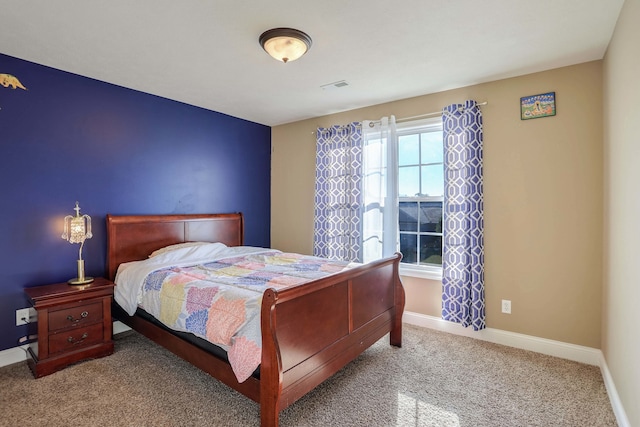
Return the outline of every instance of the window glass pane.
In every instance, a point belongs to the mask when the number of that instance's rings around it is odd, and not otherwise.
[[[400,233],[400,250],[403,255],[402,263],[417,264],[417,235],[406,234]]]
[[[418,232],[418,202],[399,202],[399,230],[403,231]]]
[[[417,265],[442,266],[442,232],[444,183],[443,162],[443,131],[438,126],[438,119],[427,122],[416,123],[401,129],[398,139],[398,184],[400,201],[399,206],[399,219],[400,249],[403,254],[403,263]]]
[[[399,166],[412,165],[420,164],[419,163],[420,156],[419,151],[419,134],[411,134],[413,135],[399,136],[398,139],[398,143],[399,157],[398,155]]]
[[[435,196],[443,196],[444,192],[444,186],[443,165],[439,163],[438,165],[422,166],[422,174],[421,178],[422,190],[422,195]]]
[[[421,133],[421,164],[435,163],[439,163],[443,162],[443,138],[442,131],[435,132]]]
[[[420,202],[420,232],[429,232],[442,233],[442,202]]]
[[[420,192],[419,181],[419,166],[412,166],[410,167],[400,167],[398,175],[398,185],[399,197],[413,197]]]
[[[420,264],[442,265],[442,236],[424,235],[420,235]]]

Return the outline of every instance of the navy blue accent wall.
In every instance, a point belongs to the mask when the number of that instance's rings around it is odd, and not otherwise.
[[[75,276],[79,245],[70,244],[61,238],[64,216],[74,213],[75,202],[80,201],[81,213],[92,216],[93,238],[86,241],[83,252],[87,276],[104,276],[106,252],[105,214],[145,214],[242,212],[245,217],[245,244],[268,247],[270,243],[270,172],[271,128],[263,125],[61,71],[0,54],[0,73],[15,75],[28,90],[0,87],[0,181],[2,206],[0,210],[0,350],[17,346],[19,338],[26,334],[26,326],[15,327],[15,309],[28,307],[23,291],[25,287],[65,281]]]

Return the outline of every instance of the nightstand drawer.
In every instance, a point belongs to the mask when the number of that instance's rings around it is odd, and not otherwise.
[[[103,328],[101,323],[98,323],[85,328],[62,332],[49,336],[49,353],[52,354],[68,351],[72,351],[77,348],[81,348],[93,344],[103,342]]]
[[[103,315],[102,308],[103,306],[101,301],[89,304],[56,311],[49,312],[49,331],[56,331],[69,328],[81,327],[90,324],[102,321]]]

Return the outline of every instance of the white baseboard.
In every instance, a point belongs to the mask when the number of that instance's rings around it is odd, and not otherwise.
[[[613,411],[615,415],[619,427],[631,427],[630,423],[616,389],[614,382],[603,354],[602,353],[600,367],[605,385],[611,402]]]
[[[12,364],[24,361],[27,359],[26,350],[28,347],[28,345],[24,345],[0,351],[0,367],[6,366]]]
[[[527,350],[571,360],[592,365],[599,366],[602,357],[599,349],[576,345],[532,336],[497,329],[489,328],[479,331],[474,331],[470,328],[464,328],[459,324],[447,321],[437,317],[410,312],[404,312],[403,322],[414,325],[478,339],[494,343]]]
[[[131,328],[119,321],[114,321],[113,324],[113,333],[114,335],[131,330]]]
[[[497,329],[487,328],[481,331],[474,331],[469,328],[464,328],[460,324],[449,322],[437,317],[404,311],[403,322],[409,324],[428,328],[508,346],[527,350],[579,362],[600,367],[604,382],[619,427],[631,427],[609,371],[602,351],[598,349],[561,342]]]

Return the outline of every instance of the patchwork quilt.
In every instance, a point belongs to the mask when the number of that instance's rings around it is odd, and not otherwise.
[[[237,255],[228,255],[235,248],[225,248],[214,261],[199,263],[195,265],[175,266],[158,269],[145,276],[138,297],[138,304],[164,324],[175,330],[190,332],[223,348],[227,351],[230,364],[239,382],[248,379],[261,362],[260,307],[264,291],[270,287],[278,290],[301,284],[339,272],[349,267],[349,263],[267,249],[262,249]],[[246,248],[239,251],[246,252]]]

